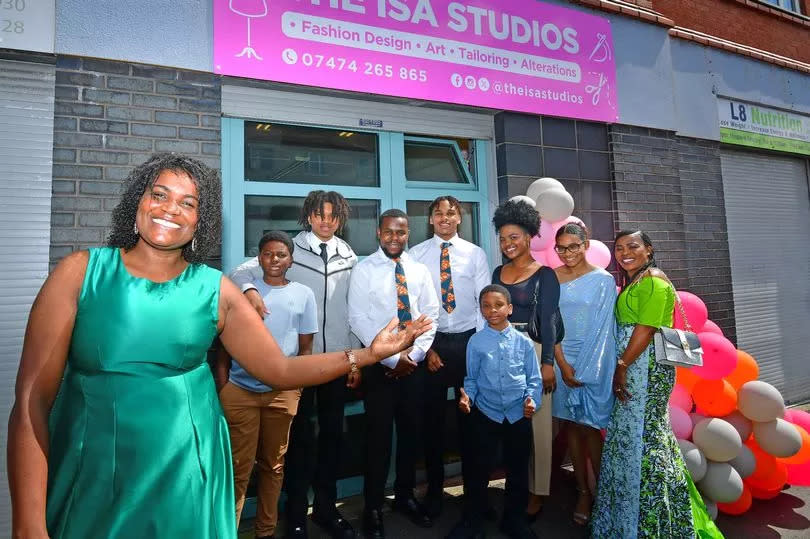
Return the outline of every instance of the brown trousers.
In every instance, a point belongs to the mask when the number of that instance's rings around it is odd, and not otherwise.
[[[256,536],[273,535],[278,521],[278,502],[283,480],[284,458],[287,451],[290,425],[297,411],[300,394],[299,389],[261,393],[251,392],[228,381],[219,394],[229,427],[234,471],[236,520],[238,525],[245,500],[245,494],[254,463],[258,462],[258,501],[255,529]]]

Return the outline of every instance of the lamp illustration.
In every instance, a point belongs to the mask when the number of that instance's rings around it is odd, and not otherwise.
[[[247,58],[255,58],[261,62],[262,58],[251,46],[251,20],[254,18],[261,18],[267,15],[268,9],[266,0],[229,0],[229,8],[232,12],[247,18],[247,44],[240,53],[235,55],[237,57],[247,56]]]

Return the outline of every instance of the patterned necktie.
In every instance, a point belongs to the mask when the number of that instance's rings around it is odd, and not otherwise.
[[[443,242],[441,245],[440,268],[440,283],[443,309],[448,313],[452,313],[456,306],[452,278],[449,254],[449,250],[450,242]]]
[[[323,261],[325,266],[328,264],[327,244],[325,243],[320,243],[319,248],[320,246],[320,255]]]
[[[393,258],[395,265],[395,283],[397,295],[397,315],[400,322],[400,326],[404,326],[412,320],[406,277],[403,267],[399,258]]]

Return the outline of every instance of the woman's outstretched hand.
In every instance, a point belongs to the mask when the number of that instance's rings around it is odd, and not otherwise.
[[[413,343],[415,339],[430,329],[432,325],[432,321],[425,315],[422,315],[404,326],[399,326],[399,322],[397,318],[393,318],[376,336],[370,345],[370,349],[376,361],[392,356],[410,347]]]

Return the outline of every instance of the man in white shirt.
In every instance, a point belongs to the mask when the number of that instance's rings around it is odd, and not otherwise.
[[[441,513],[443,492],[444,472],[443,460],[448,387],[454,387],[456,402],[466,374],[466,346],[471,336],[483,326],[478,300],[481,290],[492,282],[487,256],[482,249],[458,236],[458,228],[462,219],[460,203],[454,196],[439,196],[429,206],[429,223],[433,228],[435,236],[409,249],[410,255],[428,268],[440,302],[436,336],[426,356],[427,368],[424,408],[425,415],[424,424],[425,462],[428,484],[428,489],[423,504],[430,517],[435,518]],[[464,448],[462,421],[466,419],[455,405],[459,451]]]
[[[417,443],[422,418],[425,371],[424,360],[434,338],[439,301],[428,269],[405,252],[409,234],[408,217],[402,210],[391,209],[381,214],[377,231],[380,247],[376,252],[357,264],[352,272],[348,297],[348,316],[351,329],[367,347],[377,332],[396,316],[405,324],[423,314],[434,321],[434,326],[415,341],[412,348],[363,370],[365,389],[364,401],[367,424],[367,447],[364,488],[365,508],[363,521],[365,536],[377,539],[384,538],[382,507],[391,454],[391,445],[394,421],[397,427],[396,473],[394,509],[402,512],[420,527],[430,527],[433,523],[414,496],[415,465],[420,449]]]

